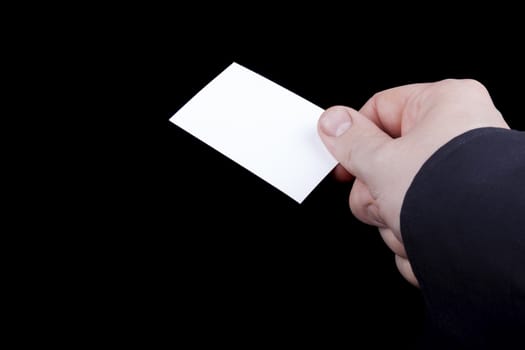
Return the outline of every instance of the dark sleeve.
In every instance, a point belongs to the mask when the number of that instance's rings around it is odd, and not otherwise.
[[[477,348],[525,349],[525,133],[497,128],[483,128],[470,131],[452,140],[436,152],[422,167],[414,179],[405,197],[401,213],[401,230],[405,246],[415,274],[420,284],[426,305],[427,323],[424,348]]]

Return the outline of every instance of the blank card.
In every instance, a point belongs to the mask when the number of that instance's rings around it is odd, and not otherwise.
[[[319,183],[337,163],[325,148],[317,133],[317,122],[323,110],[319,107],[269,80],[236,63],[232,63],[177,112],[169,119],[175,124],[255,174],[300,203]]]

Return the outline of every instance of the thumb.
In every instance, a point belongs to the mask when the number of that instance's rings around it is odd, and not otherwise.
[[[328,108],[321,116],[318,123],[318,131],[323,142],[332,155],[336,158],[344,168],[367,185],[374,185],[378,176],[385,172],[384,161],[388,159],[385,154],[385,145],[393,139],[381,130],[371,121],[367,117],[353,109],[341,106]]]

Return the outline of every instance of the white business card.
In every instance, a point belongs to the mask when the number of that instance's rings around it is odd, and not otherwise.
[[[169,119],[175,124],[252,172],[300,203],[338,163],[325,148],[317,132],[317,121],[324,110],[273,82],[236,63],[232,63],[177,112]]]

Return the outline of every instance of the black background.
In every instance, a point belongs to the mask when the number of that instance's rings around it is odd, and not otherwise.
[[[423,301],[419,291],[403,280],[396,270],[393,254],[384,245],[375,228],[362,224],[351,215],[348,206],[349,184],[340,184],[328,176],[301,205],[169,122],[169,117],[234,60],[324,108],[337,104],[358,108],[375,92],[398,85],[452,78],[474,78],[485,84],[500,110],[513,128],[523,129],[521,86],[515,83],[523,80],[522,54],[512,40],[519,29],[508,24],[497,32],[487,26],[490,18],[481,18],[477,24],[463,24],[463,17],[446,16],[433,20],[417,17],[384,22],[365,13],[336,13],[303,18],[301,13],[263,16],[256,20],[250,14],[259,10],[251,10],[231,21],[208,14],[176,12],[161,16],[133,17],[107,34],[106,40],[92,44],[97,52],[83,52],[103,70],[85,71],[86,79],[98,81],[100,99],[112,105],[97,111],[104,140],[112,145],[88,172],[95,181],[83,191],[97,199],[95,215],[102,218],[107,236],[101,233],[95,244],[110,263],[104,264],[101,285],[115,286],[101,292],[115,318],[139,327],[136,336],[150,329],[149,338],[229,345],[250,345],[342,344],[350,347],[364,340],[369,348],[389,341],[390,346],[410,348],[416,344],[423,327]],[[188,15],[189,22],[176,21]]]

